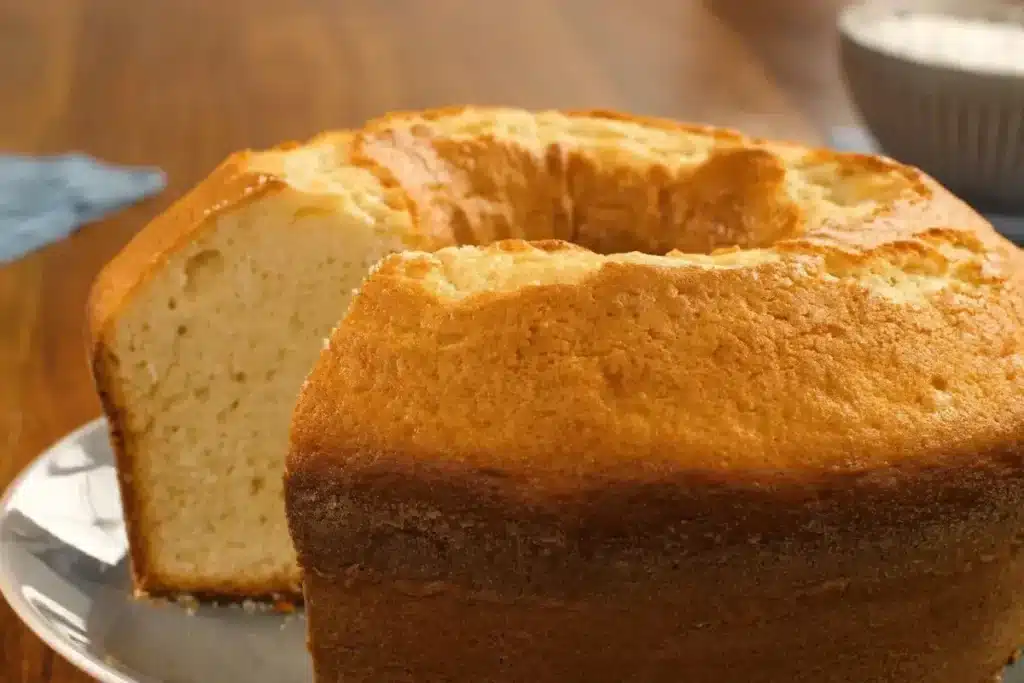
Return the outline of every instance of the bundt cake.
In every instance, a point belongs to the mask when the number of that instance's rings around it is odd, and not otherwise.
[[[224,597],[305,596],[317,681],[514,681],[876,681],[987,682],[1014,650],[1024,619],[1014,594],[1024,575],[1020,558],[1024,360],[1022,256],[978,215],[921,172],[886,159],[754,139],[729,131],[605,113],[468,108],[387,116],[362,128],[262,152],[240,152],[136,236],[99,275],[90,300],[92,366],[115,448],[137,592]]]
[[[587,115],[470,110],[387,119],[357,135],[359,152],[408,199],[413,225],[444,240],[494,244],[392,254],[372,268],[303,386],[294,412],[285,486],[287,516],[304,576],[310,644],[318,683],[363,681],[792,683],[991,683],[1024,634],[1024,511],[1024,325],[1021,254],[975,214],[921,172],[881,158],[828,153],[663,123]]]

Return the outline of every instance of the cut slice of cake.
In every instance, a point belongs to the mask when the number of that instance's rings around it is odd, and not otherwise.
[[[290,413],[298,390],[326,337],[371,265],[386,253],[420,243],[399,195],[384,188],[373,173],[348,163],[350,135],[325,135],[306,146],[237,154],[134,239],[102,272],[90,299],[95,379],[109,420],[116,452],[136,589],[147,594],[185,593],[231,597],[300,596],[299,575],[283,515],[281,471]]]

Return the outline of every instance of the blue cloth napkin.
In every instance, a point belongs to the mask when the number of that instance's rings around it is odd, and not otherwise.
[[[834,148],[841,151],[856,152],[876,152],[880,148],[868,132],[861,128],[855,127],[838,127],[831,130],[829,144]],[[988,212],[979,207],[973,207],[984,215],[996,229],[1009,239],[1019,245],[1024,246],[1024,216],[1010,215]]]
[[[34,157],[0,154],[0,265],[13,261],[41,247],[67,237],[81,226],[161,191],[166,185],[166,176],[160,169],[113,166],[80,153],[48,157]]]

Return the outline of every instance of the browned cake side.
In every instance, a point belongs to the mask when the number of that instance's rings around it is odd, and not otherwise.
[[[390,255],[365,283],[304,386],[294,415],[285,489],[289,526],[305,576],[311,649],[318,681],[588,681],[989,683],[1019,644],[1024,608],[1015,596],[1024,577],[1021,553],[1024,336],[1020,252],[920,172],[877,158],[819,152],[653,122],[616,137],[628,122],[591,123],[586,141],[568,131],[549,140],[520,113],[477,112],[403,117],[371,125],[355,147],[408,193],[421,227],[452,225],[457,236],[566,237],[598,251],[699,252],[739,244],[711,255],[601,255],[556,241]]]

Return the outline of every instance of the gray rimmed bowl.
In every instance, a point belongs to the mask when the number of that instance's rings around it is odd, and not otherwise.
[[[893,22],[913,22],[916,15],[937,15],[981,22],[1024,34],[1024,7],[1017,3],[976,0],[972,2],[915,2],[867,1],[844,8],[839,17],[839,49],[842,72],[855,107],[886,155],[921,168],[962,197],[987,209],[1018,212],[1024,210],[1024,50],[1007,52],[1007,43],[994,40],[1002,65],[978,64],[978,55],[932,31],[893,32]]]

